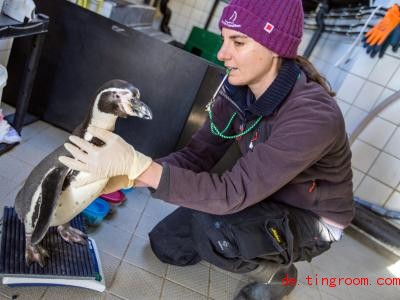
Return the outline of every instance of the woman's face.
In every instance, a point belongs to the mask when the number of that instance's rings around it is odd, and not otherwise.
[[[252,87],[259,87],[265,85],[268,78],[276,74],[277,68],[278,55],[257,42],[243,33],[227,28],[223,28],[221,34],[223,39],[223,43],[218,53],[217,57],[219,60],[224,62],[225,67],[231,69],[229,77],[229,82],[233,85],[248,85],[252,90]]]

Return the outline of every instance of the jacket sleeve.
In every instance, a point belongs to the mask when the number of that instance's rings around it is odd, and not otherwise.
[[[153,196],[175,204],[197,210],[215,214],[229,214],[234,213],[265,199],[281,188],[327,153],[332,146],[339,130],[344,130],[344,126],[337,108],[313,100],[311,108],[302,100],[299,105],[294,105],[286,110],[273,127],[269,138],[266,142],[256,145],[254,149],[239,159],[231,170],[219,175],[205,172],[197,173],[178,166],[164,166],[162,177],[158,189],[154,192]]]
[[[156,162],[189,170],[196,172],[209,171],[219,160],[225,153],[226,151],[233,142],[234,141],[221,138],[212,134],[210,130],[210,121],[208,117],[204,124],[193,136],[187,146],[182,149],[172,153],[165,157],[157,159]],[[223,103],[223,99],[221,99],[215,103],[213,111],[217,111],[222,112],[225,106]],[[213,118],[219,129],[222,128],[224,122],[214,116]]]

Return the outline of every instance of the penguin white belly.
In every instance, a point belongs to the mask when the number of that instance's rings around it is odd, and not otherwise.
[[[62,192],[58,201],[51,220],[50,226],[56,226],[67,223],[91,204],[91,202],[101,194],[101,192],[107,183],[109,179],[105,178],[80,187],[74,187],[70,186]],[[88,176],[89,174],[84,172],[80,172],[75,179],[76,182],[83,178]]]

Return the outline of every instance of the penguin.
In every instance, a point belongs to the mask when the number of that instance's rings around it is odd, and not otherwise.
[[[86,235],[77,229],[70,226],[69,222],[89,205],[93,200],[99,196],[109,179],[104,178],[86,185],[80,186],[78,182],[91,174],[72,170],[58,161],[59,156],[71,156],[64,146],[60,146],[46,157],[32,170],[24,184],[17,194],[15,201],[15,209],[19,218],[25,227],[25,259],[27,266],[36,261],[43,268],[50,253],[40,245],[40,243],[50,227],[57,226],[57,231],[66,242],[86,244]],[[114,79],[103,84],[98,90],[92,102],[91,107],[84,121],[72,133],[98,146],[103,146],[104,142],[87,132],[88,126],[95,126],[106,130],[113,131],[118,117],[125,118],[129,116],[134,116],[148,120],[152,119],[152,113],[148,106],[140,100],[140,94],[138,89],[128,82],[122,80]]]

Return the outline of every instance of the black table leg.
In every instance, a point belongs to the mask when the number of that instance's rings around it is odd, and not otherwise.
[[[21,86],[17,100],[16,105],[16,109],[13,122],[13,127],[20,133],[23,125],[24,117],[27,111],[34,81],[35,76],[37,71],[39,60],[45,38],[45,34],[39,34],[33,37],[32,45],[32,49],[26,63],[24,70],[24,78],[22,79]]]

